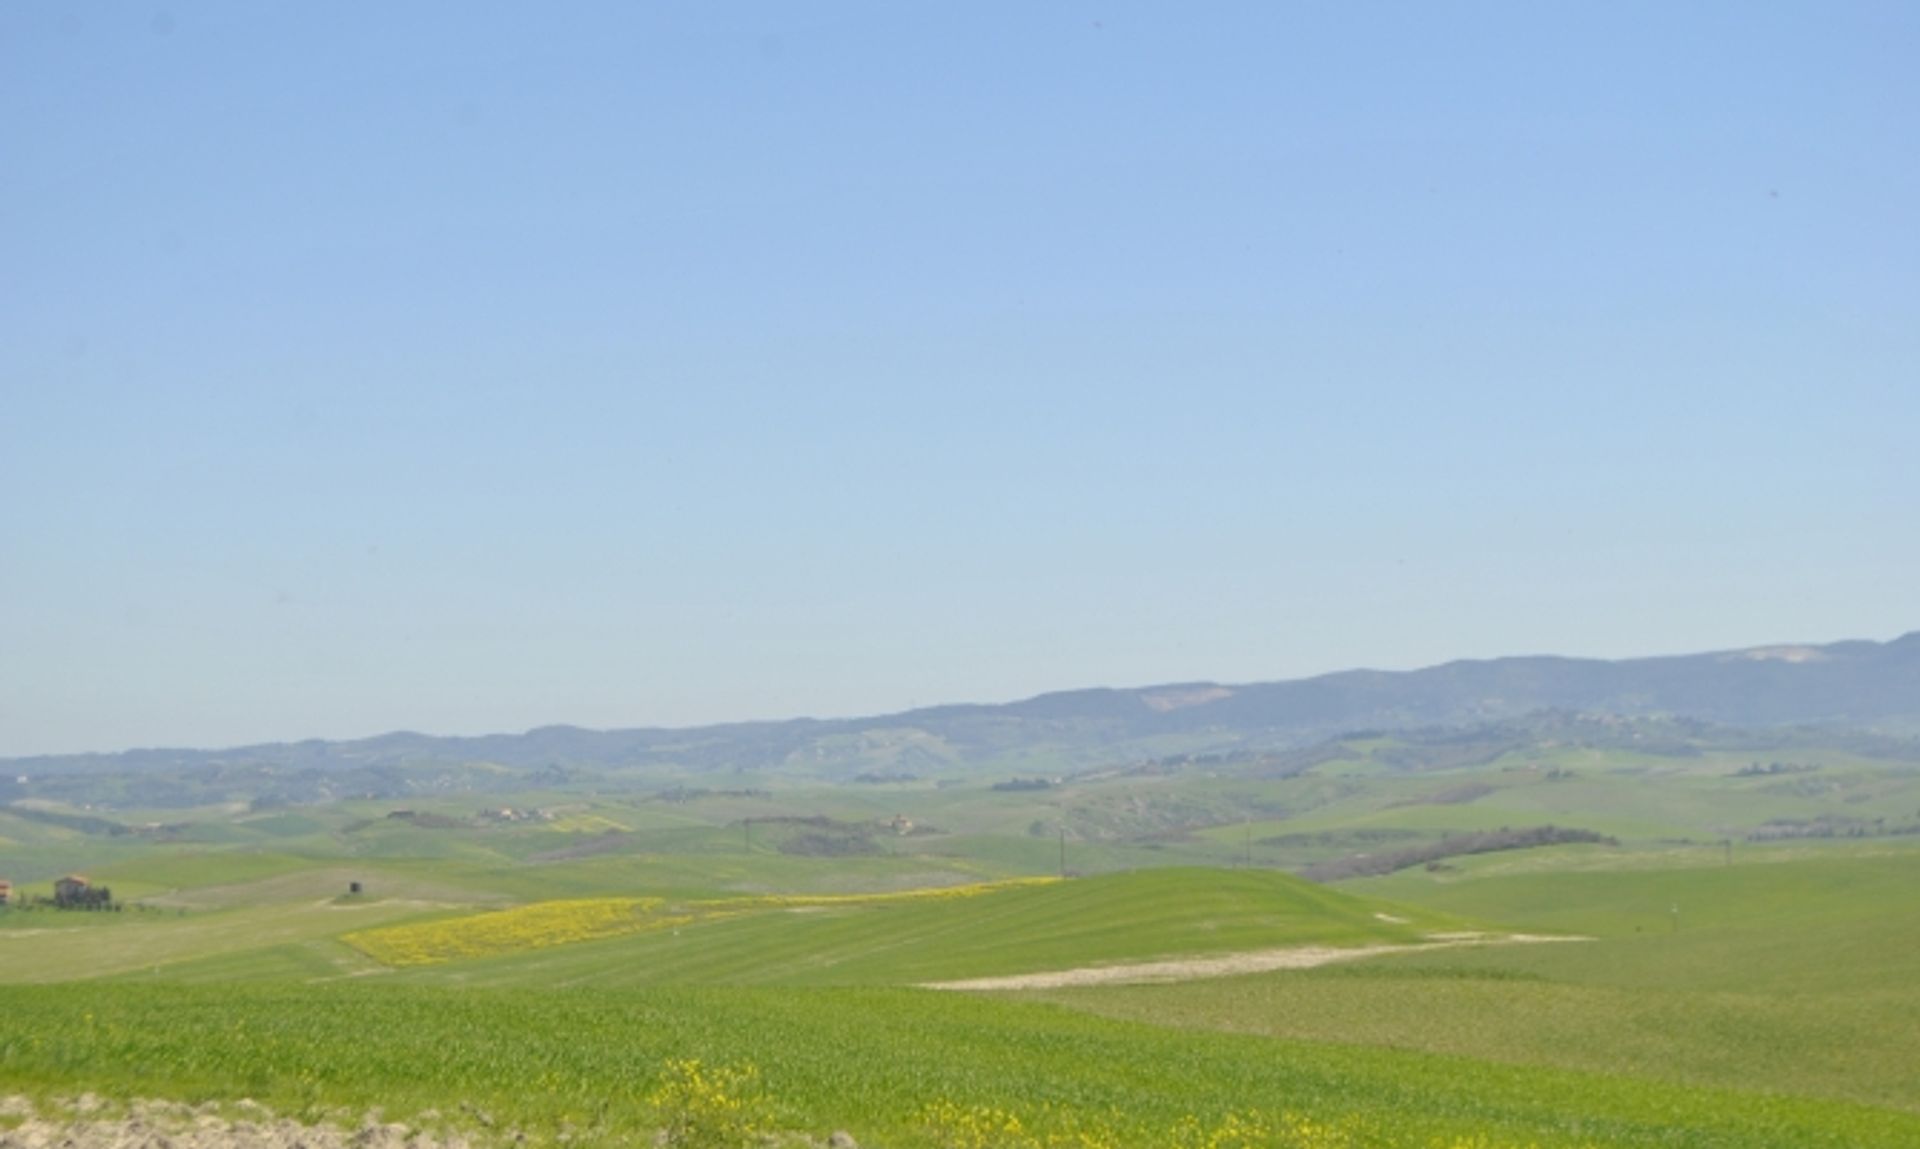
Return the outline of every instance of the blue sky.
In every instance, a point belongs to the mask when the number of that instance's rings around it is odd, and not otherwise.
[[[402,727],[444,733],[860,713],[1100,684],[1262,679],[1528,652],[1610,656],[1897,634],[1917,627],[1920,392],[1919,10],[1910,4],[196,5],[25,3],[0,10],[0,754],[365,735]]]

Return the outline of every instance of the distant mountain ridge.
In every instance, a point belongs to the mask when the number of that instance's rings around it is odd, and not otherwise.
[[[403,732],[353,741],[279,743],[220,750],[149,750],[0,760],[9,774],[241,768],[324,772],[394,767],[468,767],[482,763],[518,771],[610,770],[767,771],[842,780],[876,769],[928,773],[1019,763],[1091,764],[1167,752],[1297,747],[1358,730],[1385,731],[1497,723],[1544,711],[1628,717],[1671,716],[1733,727],[1824,725],[1904,733],[1920,732],[1920,637],[1920,630],[1887,642],[1848,641],[1822,645],[1778,645],[1699,654],[1609,661],[1536,655],[1456,662],[1405,672],[1354,670],[1290,681],[1237,685],[1204,682],[1050,693],[1011,703],[945,705],[868,718],[752,722],[677,729],[590,730],[562,725],[479,737],[439,737]]]

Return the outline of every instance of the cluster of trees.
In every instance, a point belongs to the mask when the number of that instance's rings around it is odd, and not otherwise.
[[[1618,840],[1587,830],[1546,826],[1480,832],[1447,837],[1435,842],[1379,853],[1357,854],[1316,864],[1302,871],[1302,876],[1314,881],[1328,882],[1358,877],[1383,875],[1416,865],[1433,865],[1449,857],[1571,843],[1599,843],[1618,846]]]
[[[43,909],[109,911],[118,912],[124,907],[114,900],[110,888],[105,886],[87,886],[75,887],[59,885],[53,896],[16,894],[10,906],[0,905],[0,908],[27,910]]]
[[[119,904],[114,901],[109,887],[88,885],[78,886],[57,885],[53,902],[56,908],[92,910],[117,909]]]
[[[1861,838],[1920,834],[1920,824],[1889,824],[1886,817],[1877,817],[1870,820],[1829,815],[1822,815],[1809,819],[1773,819],[1746,835],[1749,841],[1767,841],[1810,838]]]

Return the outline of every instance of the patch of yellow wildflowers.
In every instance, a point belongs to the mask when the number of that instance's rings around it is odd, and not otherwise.
[[[846,907],[969,898],[1005,890],[1047,884],[1061,879],[1045,876],[881,893],[824,895],[763,895],[683,902],[670,906],[660,897],[633,897],[556,900],[439,921],[371,928],[346,934],[341,939],[383,964],[398,967],[428,965],[469,958],[499,955],[688,924],[760,910]]]
[[[1234,1111],[1209,1122],[1191,1114],[1170,1127],[1148,1127],[1119,1113],[1104,1118],[1045,1106],[1029,1117],[992,1106],[964,1105],[944,1099],[924,1107],[916,1117],[919,1129],[937,1149],[1250,1149],[1350,1149],[1409,1144],[1365,1117],[1315,1118],[1289,1112]],[[1431,1142],[1431,1149],[1531,1149],[1535,1147],[1474,1134]]]
[[[379,962],[392,966],[415,966],[536,949],[684,924],[692,918],[654,913],[665,901],[654,897],[581,899],[544,902],[464,917],[362,930],[343,935],[343,940]]]
[[[659,1125],[657,1144],[682,1149],[732,1149],[759,1143],[769,1131],[768,1104],[760,1092],[757,1068],[749,1064],[736,1066],[709,1065],[697,1059],[667,1061],[662,1081],[648,1099]]]

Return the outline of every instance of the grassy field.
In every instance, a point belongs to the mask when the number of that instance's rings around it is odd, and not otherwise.
[[[452,991],[421,986],[337,985],[281,988],[99,986],[82,995],[1,990],[0,1072],[15,1090],[230,1098],[237,1092],[287,1112],[316,1115],[377,1105],[399,1119],[467,1104],[493,1126],[553,1133],[566,1128],[608,1142],[636,1135],[653,1118],[644,1103],[671,1058],[754,1065],[784,1127],[803,1130],[850,1129],[867,1144],[938,1145],[920,1115],[939,1102],[1018,1114],[1026,1124],[1096,1124],[1132,1145],[1167,1144],[1185,1119],[1216,1128],[1231,1113],[1297,1114],[1345,1129],[1358,1144],[1422,1146],[1483,1136],[1493,1145],[1904,1146],[1920,1135],[1920,1117],[1837,1103],[1678,1087],[1643,1079],[1499,1066],[1483,1061],[1205,1033],[1107,1020],[1043,1005],[913,990]]]
[[[656,896],[532,902],[506,911],[482,907],[483,897],[454,886],[389,874],[369,886],[387,891],[382,898],[342,896],[345,871],[325,868],[165,895],[161,908],[111,915],[15,914],[0,929],[13,959],[0,968],[0,981],[58,981],[111,974],[174,980],[262,980],[363,975],[372,967],[392,977],[481,985],[813,984],[881,985],[1048,970],[1095,963],[1221,953],[1299,944],[1354,945],[1417,941],[1428,932],[1473,926],[1473,920],[1358,897],[1272,872],[1178,869],[1139,871],[1064,882],[1038,879],[864,894],[741,895],[701,899]]]
[[[1920,850],[1774,850],[1737,864],[1601,871],[1587,869],[1512,871],[1515,862],[1487,862],[1484,875],[1405,876],[1354,883],[1352,887],[1464,915],[1489,915],[1519,927],[1591,934],[1596,940],[1578,945],[1451,950],[1380,958],[1360,966],[1178,985],[1049,992],[1046,999],[1109,1016],[1178,1026],[1465,1055],[1519,1065],[1549,1065],[1769,1092],[1842,1098],[1920,1112],[1920,996],[1914,978],[1920,945]]]
[[[900,1146],[1542,1146],[1920,1145],[1920,902],[1920,838],[1904,832],[1920,799],[1913,774],[1843,759],[1785,774],[1743,775],[1741,759],[1542,751],[1454,769],[1390,770],[1385,740],[1296,777],[1217,771],[1091,778],[1020,791],[931,783],[791,788],[748,776],[724,791],[542,795],[538,817],[493,818],[472,795],[265,810],[0,812],[0,865],[32,894],[63,869],[83,869],[131,905],[121,914],[0,913],[0,1082],[31,1095],[263,1100],[286,1112],[338,1117],[373,1107],[546,1142],[613,1143],[651,1135],[691,1071],[708,1091],[760,1092],[762,1125]],[[1412,950],[1349,964],[1183,982],[970,994],[916,988],[920,983],[1302,946],[1408,945],[1462,930],[1582,935],[1574,944]],[[1325,887],[1292,878],[1282,868],[1489,829],[1551,823],[1608,833],[1618,841],[1492,853]],[[1748,841],[1780,826],[1846,832],[1807,840]]]
[[[1462,920],[1448,915],[1395,913],[1401,922],[1380,921],[1375,903],[1271,873],[1164,869],[1051,884],[997,888],[967,899],[879,897],[767,904],[761,898],[669,905],[659,911],[686,921],[672,928],[558,949],[532,950],[422,970],[413,977],[481,984],[782,984],[884,985],[1051,970],[1096,963],[1227,952],[1300,944],[1343,945],[1414,941],[1431,929],[1457,928]]]

